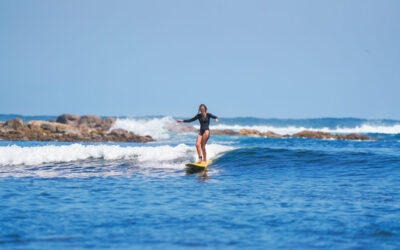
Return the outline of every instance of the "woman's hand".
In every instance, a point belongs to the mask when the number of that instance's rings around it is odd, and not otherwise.
[[[218,124],[219,121],[217,117],[215,120]]]
[[[176,120],[176,122],[179,122],[177,123],[182,122],[183,122],[183,120]]]

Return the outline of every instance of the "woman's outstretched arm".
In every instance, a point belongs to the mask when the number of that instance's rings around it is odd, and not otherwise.
[[[210,117],[216,120],[216,122],[219,122],[218,117],[210,113],[208,113]]]
[[[193,117],[193,118],[185,120],[175,120],[178,122],[191,122],[196,120],[197,118],[198,120],[198,114]]]

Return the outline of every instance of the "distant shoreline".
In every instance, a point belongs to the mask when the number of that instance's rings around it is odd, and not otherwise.
[[[284,117],[280,118],[274,117],[267,117],[247,116],[243,116],[227,117],[224,116],[220,119],[227,120],[236,119],[240,120],[250,119],[264,121],[302,121],[335,120],[339,121],[342,120],[356,121],[363,122],[371,122],[378,121],[391,122],[395,122],[400,123],[400,119],[392,118],[373,118],[353,117],[349,116],[343,117],[334,117],[330,116],[312,117],[292,118]],[[42,120],[49,121],[53,119],[57,119],[58,115],[27,115],[11,113],[10,114],[0,113],[0,121],[6,121],[11,119],[20,118],[27,120]],[[168,116],[175,118],[187,118],[190,114],[185,116],[183,115],[146,115],[140,115],[136,116],[132,115],[96,115],[104,119],[109,117],[118,119],[133,118],[139,119],[154,118],[160,118]]]
[[[117,118],[111,117],[102,117],[94,115],[86,115],[80,116],[72,114],[64,114],[48,121],[42,120],[30,120],[26,122],[21,118],[17,118],[11,119],[5,122],[0,122],[0,139],[12,141],[50,141],[73,142],[149,142],[156,140],[150,135],[140,135],[122,128],[113,128]],[[355,133],[343,134],[337,134],[320,131],[311,131],[306,129],[293,134],[281,134],[270,131],[263,132],[256,129],[251,129],[243,128],[238,131],[231,129],[210,129],[212,135],[230,135],[254,137],[279,138],[301,138],[324,139],[349,140],[366,140],[370,141],[379,139],[372,138],[368,136]],[[166,129],[171,132],[178,133],[197,133],[198,129],[191,125],[170,123]],[[52,116],[43,116],[45,117],[52,118]]]

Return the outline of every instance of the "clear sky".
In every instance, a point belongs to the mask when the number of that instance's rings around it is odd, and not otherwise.
[[[56,115],[64,113],[110,115],[165,115],[191,117],[201,102],[207,104],[211,112],[223,117],[245,116],[289,118],[334,117],[388,118],[400,119],[400,0],[353,0],[277,1],[166,0],[124,1],[76,0],[60,1],[0,0],[0,113],[15,113],[27,115]]]

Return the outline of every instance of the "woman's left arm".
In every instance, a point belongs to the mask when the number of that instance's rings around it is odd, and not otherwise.
[[[219,122],[218,117],[210,113],[208,113],[210,117],[216,120],[216,122]]]

